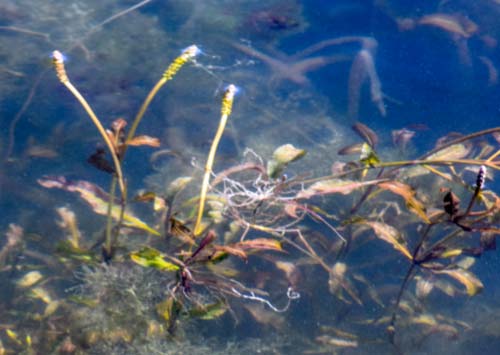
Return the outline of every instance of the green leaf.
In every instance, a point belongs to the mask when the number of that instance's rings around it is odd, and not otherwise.
[[[210,320],[221,317],[227,310],[227,306],[222,302],[218,302],[212,304],[204,305],[191,309],[189,313],[191,316],[199,318],[205,320]]]
[[[370,145],[366,143],[363,143],[360,156],[360,162],[367,166],[373,167],[380,163],[380,160]]]
[[[157,250],[149,247],[145,247],[140,250],[136,252],[131,253],[131,259],[136,263],[142,266],[155,268],[160,270],[175,271],[180,270],[179,266],[170,262],[165,261],[161,253]]]
[[[165,321],[168,329],[173,329],[176,320],[178,315],[182,308],[182,304],[176,300],[173,296],[172,296],[167,299],[157,304],[156,307],[157,314],[162,317]]]
[[[276,178],[280,176],[288,164],[301,158],[306,154],[306,150],[296,148],[290,144],[286,144],[279,147],[275,150],[273,154],[273,158],[268,162],[267,167],[267,172],[268,176],[272,178]]]

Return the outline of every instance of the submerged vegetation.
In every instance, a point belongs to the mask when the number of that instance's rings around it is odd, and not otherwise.
[[[321,354],[355,350],[360,353],[405,353],[425,350],[436,338],[454,341],[467,332],[492,332],[486,324],[472,324],[448,305],[454,303],[461,305],[484,290],[480,258],[496,248],[496,238],[500,231],[500,198],[491,183],[500,169],[500,126],[464,135],[452,132],[438,139],[430,150],[418,156],[411,142],[416,132],[407,128],[393,131],[389,138],[359,121],[364,88],[368,88],[372,108],[385,118],[386,102],[375,60],[378,43],[373,37],[343,36],[321,41],[293,55],[267,55],[250,45],[232,41],[225,43],[237,52],[263,62],[271,72],[262,94],[271,101],[255,100],[262,114],[272,116],[263,106],[277,102],[283,116],[290,109],[312,121],[314,101],[300,91],[280,91],[285,81],[301,87],[310,84],[307,74],[332,63],[348,62],[346,113],[352,121],[353,141],[337,150],[307,135],[325,129],[317,120],[296,128],[284,118],[277,130],[271,130],[257,117],[245,127],[257,127],[257,136],[243,142],[231,124],[240,109],[237,85],[229,84],[215,93],[220,103],[172,109],[175,123],[199,109],[206,117],[188,129],[181,148],[165,149],[162,133],[146,123],[154,113],[154,102],[170,99],[176,83],[196,67],[211,77],[217,76],[210,67],[197,62],[203,53],[195,44],[185,48],[167,67],[130,120],[117,118],[107,127],[88,89],[102,84],[94,74],[81,92],[77,66],[66,62],[62,51],[52,52],[53,76],[59,78],[63,101],[80,104],[98,140],[81,171],[96,173],[82,176],[57,168],[36,179],[43,206],[53,206],[54,224],[43,220],[44,235],[25,230],[21,222],[9,224],[0,247],[0,280],[5,287],[0,297],[0,355],[18,353],[105,354],[140,353],[292,353]],[[277,5],[250,15],[246,24],[262,36],[266,28],[297,31],[303,27],[295,8],[284,11]],[[456,43],[475,34],[474,27],[455,27],[452,17],[436,14],[413,19],[397,18],[402,31],[413,31],[420,26],[442,29],[455,34]],[[145,149],[158,169],[156,175],[138,183],[133,176],[147,165],[133,154],[136,149]],[[210,132],[211,139],[201,157],[192,158],[187,140],[201,141],[199,131]],[[188,31],[214,5],[210,1],[196,7],[182,29]],[[272,138],[280,130],[298,131],[302,141],[258,140]],[[33,142],[26,155],[54,156],[60,153]],[[233,138],[238,160],[224,158],[223,137]],[[347,44],[357,47],[350,55],[329,53],[330,49]],[[96,25],[92,32],[136,8],[131,7]],[[168,138],[177,135],[174,125],[166,128]],[[394,146],[388,150],[379,142],[392,140]],[[4,156],[12,163],[12,143]],[[53,141],[66,135],[56,128]],[[34,247],[43,239],[46,250]],[[192,82],[194,97],[200,84]],[[82,124],[67,130],[80,131]],[[217,127],[206,122],[220,120]],[[87,53],[82,39],[80,51]],[[25,189],[31,196],[39,191]]]
[[[146,98],[127,133],[125,120],[118,119],[106,130],[87,102],[67,77],[62,53],[54,51],[53,58],[57,76],[82,105],[101,135],[108,152],[100,149],[89,158],[91,165],[109,175],[112,183],[108,193],[93,182],[67,179],[63,176],[46,176],[38,180],[41,186],[75,192],[98,214],[106,216],[102,236],[92,245],[81,236],[77,215],[68,208],[58,208],[59,225],[68,235],[57,247],[59,260],[40,260],[50,267],[63,267],[69,271],[76,265],[87,265],[76,274],[83,283],[72,287],[68,298],[55,297],[48,286],[55,281],[38,271],[29,271],[16,282],[16,289],[27,290],[18,302],[46,305],[25,321],[50,321],[52,330],[22,332],[15,326],[4,325],[11,348],[26,351],[44,346],[48,349],[83,349],[103,344],[123,346],[186,334],[191,319],[212,320],[225,317],[239,322],[245,309],[257,322],[279,327],[282,321],[274,316],[287,311],[305,291],[313,303],[319,292],[328,291],[341,303],[357,308],[373,302],[380,310],[373,317],[357,319],[354,324],[383,328],[387,334],[371,341],[391,343],[396,349],[408,349],[407,328],[416,325],[422,328],[421,337],[440,332],[453,338],[468,325],[459,320],[426,309],[425,300],[438,290],[453,298],[461,294],[475,296],[484,287],[472,270],[477,257],[496,247],[500,198],[484,184],[500,167],[498,144],[499,127],[464,136],[442,137],[431,151],[413,160],[386,161],[377,154],[378,136],[362,122],[352,126],[362,141],[340,150],[343,155],[356,155],[352,161],[335,164],[329,176],[316,177],[300,170],[288,178],[285,172],[300,159],[307,159],[306,151],[288,144],[278,147],[267,161],[248,148],[243,161],[218,172],[213,171],[217,147],[232,110],[236,87],[229,84],[222,98],[220,123],[205,164],[199,195],[195,192],[200,176],[196,167],[191,176],[181,176],[166,182],[164,192],[143,191],[133,197],[128,190],[124,162],[127,149],[134,146],[160,146],[157,138],[135,133],[152,100],[183,66],[193,60],[200,50],[191,45],[170,65]],[[368,247],[377,250],[366,263],[372,271],[391,261],[408,267],[393,282],[400,285],[397,292],[389,296],[360,269],[353,269],[351,256]],[[354,329],[329,325],[321,328],[315,338],[321,348],[358,347],[369,340],[357,336]],[[11,225],[0,258],[3,267],[24,236],[21,226]],[[142,221],[129,208],[132,203],[151,204],[151,215]]]

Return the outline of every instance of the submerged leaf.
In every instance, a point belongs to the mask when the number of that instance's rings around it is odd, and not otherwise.
[[[426,223],[431,223],[425,212],[425,208],[424,204],[415,197],[416,192],[408,185],[402,183],[397,181],[388,181],[377,184],[382,189],[388,190],[404,198],[408,208],[422,219]]]
[[[169,184],[166,190],[166,197],[165,195],[166,200],[171,202],[177,194],[183,190],[193,179],[192,177],[178,177]]]
[[[262,238],[258,238],[250,240],[246,240],[236,243],[235,246],[240,248],[244,250],[249,249],[262,250],[266,250],[283,251],[282,246],[280,241],[274,239]]]
[[[128,141],[127,145],[132,146],[145,146],[158,147],[160,146],[160,142],[158,138],[156,138],[144,135],[140,135],[142,136],[137,136]]]
[[[227,310],[227,306],[222,302],[219,302],[211,304],[205,305],[200,305],[197,307],[190,310],[189,315],[205,320],[212,320],[221,317]]]
[[[329,279],[328,284],[330,293],[336,295],[339,299],[343,301],[348,302],[342,295],[342,290],[346,291],[353,300],[360,305],[362,305],[362,302],[358,295],[358,292],[350,280],[346,276],[347,269],[347,265],[341,262],[337,262],[331,269],[329,273]]]
[[[132,260],[138,264],[145,267],[152,267],[160,270],[175,271],[179,270],[180,268],[179,266],[170,262],[165,261],[161,253],[157,250],[149,247],[145,247],[140,250],[130,254]]]
[[[369,144],[370,147],[374,148],[378,143],[378,137],[374,131],[364,124],[359,122],[356,122],[352,127],[352,128],[365,142]]]
[[[342,348],[353,348],[358,347],[358,341],[356,340],[339,338],[326,335],[321,335],[323,336],[318,336],[315,340],[320,343],[325,345],[337,347]]]
[[[212,259],[219,260],[222,256],[223,258],[223,254],[228,254],[236,256],[246,261],[247,259],[247,254],[240,248],[235,247],[227,245],[225,245],[217,246],[219,245],[215,246],[216,253],[212,256]]]
[[[274,178],[279,177],[288,164],[297,160],[301,158],[306,154],[306,150],[295,148],[292,144],[287,144],[279,147],[275,150],[273,154],[273,158],[268,162],[267,167],[267,173],[269,177]]]
[[[410,260],[414,259],[406,247],[406,243],[397,229],[387,224],[380,222],[369,221],[365,221],[361,222],[371,227],[374,231],[377,237],[392,245],[395,249],[399,251]]]
[[[72,192],[78,193],[82,199],[86,201],[91,207],[95,213],[102,215],[107,215],[108,211],[109,197],[101,188],[87,181],[82,180],[74,181],[68,181],[64,176],[59,176],[55,177],[47,177],[37,180],[40,185],[47,188],[57,188]],[[131,213],[126,211],[123,215],[123,224],[128,227],[140,229],[157,236],[161,234]],[[114,220],[120,220],[121,212],[121,206],[117,205],[113,203],[111,213]]]
[[[298,193],[296,197],[300,199],[301,198],[309,198],[316,195],[339,193],[346,195],[351,193],[353,191],[362,188],[366,186],[374,185],[379,183],[383,180],[376,180],[360,182],[351,180],[337,179],[331,179],[327,180],[319,181],[310,186],[306,189]]]
[[[42,274],[38,271],[30,271],[21,278],[16,283],[17,286],[23,288],[27,288],[32,286],[37,283],[43,278]]]
[[[435,274],[445,274],[453,278],[461,283],[466,287],[467,293],[469,296],[473,296],[477,294],[482,291],[483,287],[484,287],[481,281],[472,273],[466,270],[459,268],[454,269],[432,270]]]
[[[471,149],[471,145],[459,144],[455,144],[440,150],[433,154],[427,157],[426,160],[453,160],[460,159],[464,157],[469,153]]]
[[[169,330],[173,329],[175,325],[176,318],[181,309],[181,304],[172,296],[167,299],[163,301],[156,305],[156,310],[158,315],[162,317],[165,321]]]

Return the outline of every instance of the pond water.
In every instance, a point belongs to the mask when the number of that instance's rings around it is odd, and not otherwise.
[[[497,235],[500,209],[496,179],[500,147],[498,66],[500,62],[500,2],[491,0],[464,1],[178,0],[111,1],[1,0],[0,11],[0,354],[241,354],[391,354],[496,354],[500,341]],[[140,124],[130,133],[134,121]]]

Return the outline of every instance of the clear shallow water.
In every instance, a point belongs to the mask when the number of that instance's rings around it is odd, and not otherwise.
[[[1,293],[2,344],[9,352],[30,351],[24,340],[17,344],[4,330],[15,330],[20,337],[32,336],[34,352],[57,352],[67,339],[82,353],[126,353],[199,351],[283,353],[323,352],[366,353],[375,349],[379,353],[439,353],[448,348],[460,353],[493,352],[498,341],[496,292],[498,259],[495,250],[485,254],[471,269],[483,281],[484,291],[470,300],[462,291],[453,297],[434,291],[416,306],[414,302],[415,282],[409,287],[408,300],[417,314],[443,314],[468,324],[452,323],[458,333],[435,330],[421,338],[427,328],[404,323],[404,310],[398,348],[391,345],[385,332],[386,323],[369,326],[363,323],[389,315],[409,262],[381,240],[357,244],[345,254],[336,256],[337,240],[330,229],[306,219],[303,226],[330,267],[337,261],[348,265],[348,278],[359,292],[362,305],[343,291],[343,298],[329,289],[327,272],[310,264],[302,253],[287,247],[287,257],[270,253],[262,259],[253,256],[247,263],[234,261],[244,283],[271,292],[265,296],[280,306],[286,302],[287,278],[274,267],[279,258],[299,264],[302,276],[296,287],[302,296],[286,313],[276,314],[258,302],[226,295],[233,311],[210,321],[181,319],[176,337],[183,350],[164,334],[146,335],[149,320],[162,322],[154,307],[165,298],[170,277],[154,272],[150,275],[129,261],[118,261],[107,270],[93,264],[89,272],[82,271],[83,261],[62,262],[54,247],[67,236],[57,225],[56,207],[67,206],[76,212],[84,245],[99,244],[106,220],[96,215],[72,193],[42,188],[36,180],[47,175],[87,180],[107,190],[110,176],[85,163],[102,141],[78,103],[58,81],[51,65],[50,54],[56,48],[66,53],[68,75],[90,103],[106,127],[119,116],[131,121],[146,95],[168,64],[193,42],[203,50],[196,64],[188,64],[154,99],[138,132],[158,137],[162,147],[184,157],[180,160],[167,153],[151,161],[152,148],[132,148],[123,164],[129,188],[133,193],[142,188],[160,193],[168,182],[179,176],[195,174],[198,180],[185,195],[195,196],[199,188],[199,176],[218,123],[220,102],[225,87],[232,82],[240,88],[229,124],[217,153],[216,172],[242,161],[247,146],[266,160],[277,146],[288,143],[309,150],[305,159],[290,167],[290,176],[307,172],[315,176],[327,175],[333,162],[358,158],[337,155],[338,149],[361,140],[349,127],[359,120],[379,134],[378,152],[384,161],[418,156],[433,148],[438,138],[452,131],[467,134],[498,125],[498,86],[496,75],[499,55],[497,19],[500,7],[495,1],[455,2],[355,1],[272,1],[263,5],[256,1],[153,1],[115,18],[134,2],[3,1],[0,5],[0,150],[2,157],[0,176],[0,229],[5,234],[12,222],[24,228],[23,241],[7,256],[0,275],[5,290]],[[356,101],[351,67],[362,49],[371,56],[380,84],[385,115],[370,97],[370,79],[363,82]],[[33,268],[44,273],[43,287],[62,303],[54,313],[39,319],[32,314],[43,314],[46,304],[15,283]],[[337,227],[357,198],[333,196],[312,201],[338,217],[329,221]],[[149,236],[134,232],[126,238],[124,256],[145,244],[166,248]],[[403,152],[392,143],[391,131],[405,127],[415,131],[415,137]],[[87,308],[66,298],[72,293],[100,299],[100,306]],[[160,219],[149,207],[133,204],[134,211],[152,225]],[[155,290],[134,300],[112,288],[125,286],[140,294],[151,284]],[[332,327],[356,335],[356,347],[332,342],[331,338],[352,339],[327,327]],[[422,227],[416,222],[405,229],[411,244],[415,242]],[[328,39],[363,36],[340,44],[311,47]],[[131,316],[114,318],[107,312],[117,297],[117,311]],[[119,334],[91,341],[92,331]],[[368,283],[378,291],[380,302],[369,296]],[[383,221],[391,224],[397,211],[389,210]],[[463,176],[466,183],[474,185],[475,171]],[[416,189],[430,182],[418,180],[408,182]],[[440,196],[431,196],[433,205],[440,205]],[[487,187],[495,191],[495,182],[487,180]],[[144,306],[140,316],[130,310]],[[340,230],[344,234],[357,234],[348,228]],[[193,156],[199,171],[189,164]],[[46,349],[41,345],[50,334]],[[126,327],[137,319],[137,327]],[[103,279],[115,280],[103,285]]]

